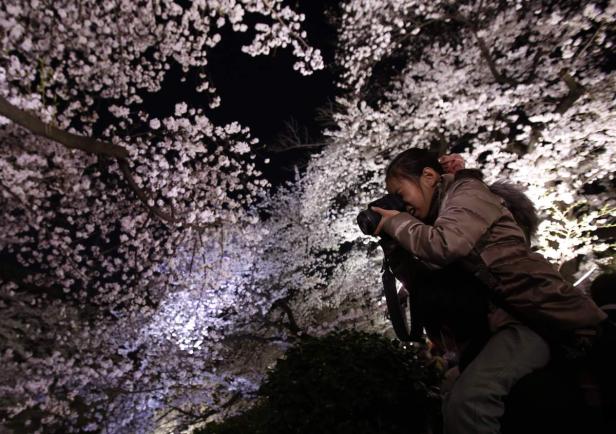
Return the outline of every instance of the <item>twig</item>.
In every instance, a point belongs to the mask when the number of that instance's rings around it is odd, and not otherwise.
[[[129,168],[127,159],[122,158],[118,158],[118,164],[125,179],[142,203],[154,214],[161,219],[169,223],[176,223],[175,219],[170,214],[165,212],[158,207],[150,205],[148,201],[153,200],[147,192],[139,187],[136,183]]]
[[[576,60],[578,56],[582,53],[592,44],[603,27],[603,24],[600,24],[597,29],[593,35],[585,45],[579,48],[578,49],[574,54],[571,60],[572,62]]]
[[[197,246],[198,239],[195,237],[193,244],[192,254],[191,256],[191,260],[189,268],[189,272],[192,273],[194,260],[196,250]]]

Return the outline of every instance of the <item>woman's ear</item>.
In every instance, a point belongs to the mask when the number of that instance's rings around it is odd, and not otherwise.
[[[429,167],[425,167],[422,172],[422,177],[426,183],[429,187],[433,187],[437,184],[440,179],[440,175],[433,169]]]

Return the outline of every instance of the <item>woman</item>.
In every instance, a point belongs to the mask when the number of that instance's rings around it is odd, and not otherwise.
[[[461,170],[454,175],[442,175],[442,168],[434,154],[422,149],[410,149],[398,155],[386,169],[386,190],[402,197],[408,212],[372,208],[383,217],[375,233],[385,232],[417,259],[432,269],[438,269],[454,262],[462,262],[467,270],[480,278],[495,294],[494,300],[503,300],[487,314],[491,335],[481,351],[465,369],[444,401],[444,426],[446,434],[463,433],[496,433],[500,431],[499,418],[504,414],[504,399],[517,381],[524,376],[548,364],[550,352],[546,338],[564,339],[571,335],[590,333],[606,316],[588,297],[567,283],[547,260],[529,249],[529,241],[500,196],[495,194],[471,171]]]

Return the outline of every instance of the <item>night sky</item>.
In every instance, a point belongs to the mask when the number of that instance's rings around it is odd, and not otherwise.
[[[320,108],[328,107],[334,102],[336,95],[334,60],[337,32],[334,16],[339,12],[339,0],[297,0],[286,2],[296,10],[307,15],[302,28],[308,33],[307,42],[320,50],[324,59],[325,68],[307,77],[292,69],[296,59],[292,55],[292,47],[272,51],[269,55],[252,57],[241,51],[241,47],[251,42],[254,32],[236,33],[227,25],[221,29],[221,42],[208,52],[207,74],[221,100],[221,105],[213,110],[209,108],[207,99],[195,90],[198,81],[196,73],[183,74],[178,66],[172,66],[165,77],[160,91],[154,94],[141,94],[150,115],[161,117],[172,115],[176,103],[183,101],[202,108],[214,123],[220,125],[234,121],[251,128],[252,136],[259,138],[260,142],[254,149],[258,156],[257,166],[274,185],[293,178],[295,165],[302,171],[311,154],[322,148],[305,148],[280,151],[290,123],[296,124],[301,136],[301,143],[321,143],[321,132],[327,120],[318,115]],[[244,19],[249,27],[263,18],[249,15]],[[270,158],[270,164],[261,164],[266,158]]]
[[[335,72],[332,68],[336,38],[336,25],[326,18],[325,11],[336,12],[338,1],[328,0],[304,0],[294,4],[295,8],[306,15],[304,27],[308,34],[308,42],[321,50],[327,68],[307,76],[303,76],[291,67],[295,61],[290,48],[279,49],[268,56],[251,57],[241,51],[241,46],[250,40],[250,34],[240,34],[229,31],[223,35],[222,42],[209,53],[209,74],[223,103],[209,114],[216,123],[236,121],[251,128],[252,134],[262,141],[256,150],[261,159],[270,158],[271,163],[261,168],[272,183],[277,184],[293,176],[293,165],[304,166],[311,152],[317,151],[321,148],[274,152],[280,147],[290,123],[294,123],[299,127],[303,143],[319,143],[323,121],[318,119],[317,110],[335,99]]]

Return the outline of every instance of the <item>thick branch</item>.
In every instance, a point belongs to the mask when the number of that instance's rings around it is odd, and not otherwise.
[[[167,223],[175,224],[179,222],[173,214],[164,211],[158,207],[150,205],[152,198],[150,193],[139,187],[133,177],[128,164],[128,151],[123,147],[91,138],[72,134],[44,122],[35,116],[14,106],[7,100],[0,96],[0,115],[4,116],[36,135],[42,136],[71,149],[77,149],[98,155],[116,158],[123,175],[129,186],[135,193],[141,202],[156,216]],[[219,226],[219,222],[206,225],[189,225],[190,227],[201,230]]]
[[[68,148],[81,150],[95,154],[118,158],[125,158],[129,155],[127,150],[120,146],[100,141],[89,137],[85,137],[69,133],[46,123],[27,112],[16,107],[3,97],[0,96],[0,115],[4,116],[35,134],[49,139],[61,144]]]

